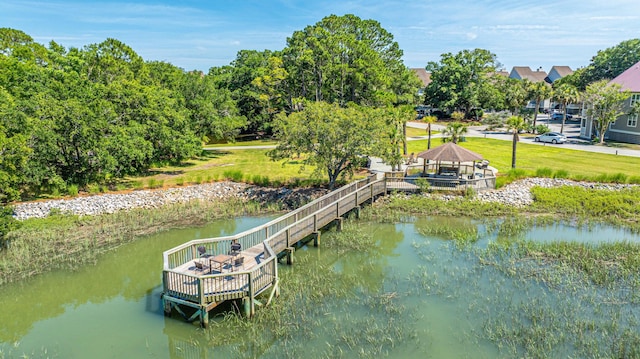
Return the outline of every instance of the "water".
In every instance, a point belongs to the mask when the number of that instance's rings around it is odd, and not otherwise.
[[[502,325],[515,328],[526,320],[511,312],[526,311],[532,298],[540,298],[539,308],[557,306],[562,309],[575,303],[561,293],[553,291],[544,283],[509,277],[493,266],[480,266],[472,251],[459,251],[445,238],[421,236],[417,230],[435,220],[420,218],[405,224],[359,224],[364,232],[374,237],[379,246],[366,256],[355,253],[338,254],[332,249],[309,247],[296,251],[297,263],[331,269],[328,281],[345,284],[345,290],[353,295],[337,296],[334,301],[323,301],[315,307],[302,309],[309,312],[303,328],[293,332],[286,342],[268,339],[253,354],[243,341],[257,339],[239,338],[236,344],[212,345],[212,338],[226,333],[207,332],[178,318],[164,318],[160,304],[162,251],[189,240],[233,234],[269,221],[272,217],[259,217],[215,222],[206,227],[174,230],[147,237],[121,247],[101,257],[96,265],[90,265],[74,272],[51,272],[20,283],[4,286],[0,292],[0,357],[20,357],[99,358],[211,358],[246,357],[281,358],[286,351],[288,357],[361,357],[357,349],[379,346],[390,358],[483,358],[508,357],[514,352],[499,348],[487,332]],[[589,228],[557,223],[535,228],[525,233],[524,238],[539,240],[576,240],[598,243],[602,238],[638,242],[638,236],[612,227],[600,226]],[[587,289],[570,289],[584,302],[596,295]],[[475,247],[482,248],[496,236],[480,231],[480,239]],[[303,269],[281,265],[283,280]],[[473,227],[481,224],[465,219],[456,219],[455,225]],[[616,308],[636,318],[638,309]],[[593,309],[581,303],[581,312]],[[606,309],[599,309],[608,316],[615,315]],[[356,277],[358,285],[349,284]]]

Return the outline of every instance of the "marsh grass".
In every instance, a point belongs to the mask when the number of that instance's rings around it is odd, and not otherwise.
[[[187,203],[171,205],[156,209],[122,211],[106,215],[80,217],[55,213],[44,219],[31,219],[23,221],[20,229],[9,234],[10,247],[0,253],[0,285],[32,276],[45,271],[61,268],[73,270],[84,264],[95,262],[99,255],[122,244],[133,240],[137,237],[173,228],[201,225],[217,218],[231,218],[236,216],[272,212],[278,210],[273,206],[262,206],[253,202],[244,202],[235,198],[223,201],[192,201]]]
[[[251,321],[244,320],[236,313],[228,313],[211,321],[210,327],[205,333],[209,346],[223,346],[237,358],[300,358],[305,357],[316,358],[363,357],[367,358],[388,357],[393,348],[417,342],[417,334],[409,331],[411,323],[397,318],[407,318],[406,309],[400,303],[401,295],[393,287],[384,288],[377,282],[374,286],[370,282],[370,272],[380,270],[373,263],[378,255],[374,237],[361,226],[347,220],[341,232],[330,230],[323,235],[323,256],[301,255],[297,257],[295,267],[281,269],[281,295],[267,307],[261,307]],[[347,252],[353,253],[358,250],[358,265],[348,270],[339,270],[340,266],[349,264],[343,261]]]

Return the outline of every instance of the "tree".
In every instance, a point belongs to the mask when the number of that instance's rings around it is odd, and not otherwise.
[[[613,79],[639,61],[640,61],[640,39],[631,39],[622,42],[617,45],[607,49],[598,51],[596,55],[591,60],[590,64],[578,73],[579,77],[579,85],[581,89],[585,89],[587,85],[593,82],[606,79]]]
[[[536,129],[537,118],[540,108],[540,103],[546,99],[551,97],[552,89],[547,83],[543,81],[538,81],[540,82],[530,83],[529,87],[529,91],[530,97],[535,99],[536,103],[533,121],[533,128]]]
[[[494,72],[499,65],[494,54],[487,50],[476,49],[474,50],[464,50],[456,54],[446,53],[441,55],[440,62],[429,62],[425,69],[431,72],[431,82],[427,87],[425,93],[425,104],[450,111],[461,110],[468,114],[473,107],[484,107],[484,104],[480,102],[482,90],[487,82],[490,74]]]
[[[526,128],[526,123],[522,117],[518,116],[513,116],[508,119],[506,123],[508,130],[512,132],[513,136],[512,143],[512,160],[511,167],[516,169],[516,158],[517,142],[519,142],[519,132]]]
[[[261,91],[254,80],[263,76],[267,73],[269,64],[269,59],[279,54],[266,50],[261,52],[253,50],[241,50],[237,54],[235,59],[230,66],[216,67],[210,69],[208,75],[214,79],[218,88],[225,89],[231,92],[231,97],[236,104],[239,111],[239,115],[246,118],[247,122],[244,131],[251,133],[255,133],[263,131],[270,133],[272,116],[272,112],[278,113],[282,111],[291,111],[291,109],[274,107],[270,110],[266,108],[267,102],[261,99]],[[281,94],[286,97],[286,93]]]
[[[604,144],[604,136],[610,124],[616,120],[618,116],[623,115],[623,101],[630,97],[630,91],[621,91],[621,86],[615,83],[609,84],[607,80],[599,80],[587,86],[585,96],[585,101],[587,104],[587,115],[595,122],[599,137],[599,144]]]
[[[580,98],[580,94],[577,88],[567,83],[563,83],[557,87],[554,91],[554,97],[562,103],[563,107],[563,113],[562,120],[561,129],[560,133],[563,133],[564,127],[566,121],[567,109],[567,104],[577,102]]]
[[[19,198],[19,187],[24,181],[24,169],[31,150],[27,145],[27,137],[17,125],[16,117],[20,117],[22,115],[16,112],[14,102],[10,94],[0,85],[0,204],[6,203],[15,200]]]
[[[348,14],[343,16],[332,15],[324,18],[319,22],[300,31],[295,31],[291,37],[287,39],[287,46],[283,51],[284,66],[289,75],[288,86],[290,99],[303,98],[309,100],[336,103],[343,107],[350,103],[371,106],[385,106],[404,101],[405,91],[410,91],[411,96],[417,92],[417,87],[409,89],[404,88],[406,79],[411,78],[408,74],[409,70],[402,62],[402,52],[390,33],[381,27],[379,22],[372,20],[363,20],[356,16]]]
[[[443,142],[454,142],[456,145],[463,135],[467,133],[467,125],[461,122],[450,122],[442,133],[442,138]]]
[[[427,149],[431,149],[431,134],[432,124],[436,123],[438,118],[435,116],[429,115],[431,116],[426,116],[422,118],[422,121],[426,123],[427,127],[426,132],[427,130],[428,138]]]
[[[366,110],[356,106],[342,108],[336,104],[330,104],[323,102],[306,102],[302,111],[292,113],[288,115],[281,113],[276,116],[274,123],[275,135],[279,143],[275,149],[269,152],[269,156],[274,160],[303,157],[302,164],[315,166],[314,174],[327,174],[329,179],[329,188],[333,189],[337,180],[353,174],[353,170],[361,163],[361,156],[369,153],[383,131],[378,121],[365,119]]]
[[[527,89],[529,86],[529,81],[525,79],[521,80],[509,78],[504,82],[505,89],[503,90],[505,98],[505,104],[506,108],[510,110],[512,114],[517,116],[522,108],[525,107],[528,101],[528,93]]]

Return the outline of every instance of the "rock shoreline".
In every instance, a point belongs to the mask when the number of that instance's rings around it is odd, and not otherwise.
[[[142,190],[125,193],[106,194],[78,197],[70,199],[62,199],[20,203],[13,206],[14,218],[21,220],[32,218],[44,218],[55,212],[78,215],[93,215],[108,214],[123,210],[140,209],[150,209],[172,204],[183,203],[195,200],[215,201],[231,198],[250,199],[263,203],[275,203],[286,209],[293,209],[328,192],[327,190],[310,188],[293,190],[285,188],[269,188],[259,187],[242,183],[228,182],[217,182],[205,184],[157,190]]]
[[[43,218],[49,215],[51,211],[79,215],[96,215],[113,213],[119,211],[140,208],[147,209],[156,208],[170,204],[183,203],[193,200],[218,200],[236,197],[236,198],[257,200],[262,203],[276,203],[289,210],[294,209],[314,199],[326,194],[329,190],[309,188],[305,189],[267,188],[232,182],[217,182],[212,183],[161,190],[143,190],[126,193],[96,195],[76,198],[20,203],[13,206],[15,219],[22,220],[33,218]],[[533,201],[530,189],[535,186],[546,187],[569,186],[580,186],[586,188],[616,190],[633,186],[624,184],[606,184],[586,182],[579,182],[563,179],[537,178],[529,178],[516,181],[500,189],[480,192],[476,195],[480,201],[496,202],[519,207],[529,206]],[[453,196],[441,196],[446,199]]]

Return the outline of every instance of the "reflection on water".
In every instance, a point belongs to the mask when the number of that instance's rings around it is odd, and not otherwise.
[[[507,306],[525,301],[529,298],[550,296],[548,289],[536,283],[522,288],[510,278],[489,267],[481,267],[471,252],[456,251],[444,235],[422,236],[419,229],[434,226],[465,228],[478,235],[477,248],[483,248],[497,237],[479,222],[458,218],[452,219],[416,218],[411,224],[361,224],[363,230],[374,236],[378,247],[366,255],[351,253],[338,255],[326,248],[307,248],[297,251],[296,256],[314,257],[309,263],[336,271],[331,280],[339,281],[342,275],[361,277],[361,287],[351,289],[363,296],[373,296],[363,302],[342,298],[326,305],[332,311],[314,314],[312,336],[304,335],[294,338],[308,355],[325,355],[328,346],[347,339],[334,338],[336,322],[356,334],[366,331],[400,327],[408,339],[406,343],[388,344],[389,338],[376,338],[392,349],[387,353],[390,358],[432,357],[437,358],[493,358],[502,355],[497,346],[487,339],[485,327],[490,318],[505,315],[490,309],[497,303]],[[125,245],[102,257],[95,266],[91,265],[74,272],[52,272],[20,283],[4,286],[0,292],[0,356],[12,357],[25,353],[33,357],[55,356],[65,358],[110,358],[139,357],[174,358],[252,357],[252,353],[236,353],[232,347],[211,348],[205,332],[176,318],[165,318],[160,307],[162,252],[187,240],[233,234],[266,222],[272,218],[263,217],[218,221],[206,227],[168,231]],[[604,240],[637,241],[638,237],[619,229],[603,226],[589,228],[557,224],[532,229],[524,233],[524,238],[534,240],[575,240],[594,242]],[[384,309],[388,300],[402,309],[390,316],[394,324],[369,322],[372,308]],[[265,358],[278,358],[285,344],[275,342],[269,349],[257,354]],[[343,353],[344,358],[359,357],[356,351]],[[291,268],[282,265],[282,272],[295,271],[295,265]],[[509,287],[508,301],[502,298]],[[555,298],[561,305],[563,298]]]

